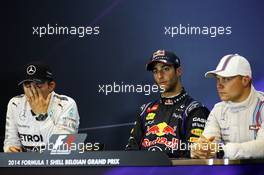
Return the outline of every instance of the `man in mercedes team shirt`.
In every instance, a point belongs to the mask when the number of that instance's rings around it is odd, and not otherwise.
[[[76,103],[73,99],[67,96],[58,94],[54,92],[56,84],[52,73],[48,65],[38,62],[33,62],[26,65],[23,71],[24,77],[18,85],[23,86],[24,94],[14,97],[9,101],[7,110],[6,121],[6,127],[4,145],[4,152],[40,151],[41,147],[43,147],[47,144],[49,139],[52,134],[72,134],[78,132],[79,120],[79,116]]]

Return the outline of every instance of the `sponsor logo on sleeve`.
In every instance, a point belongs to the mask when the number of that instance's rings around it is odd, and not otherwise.
[[[189,141],[193,143],[198,142],[198,139],[200,138],[195,137],[191,137],[190,136]]]
[[[193,135],[200,136],[202,135],[203,130],[198,128],[194,128],[196,129],[192,129],[191,132]]]
[[[156,114],[154,113],[148,113],[147,118],[146,116],[146,120],[153,120]]]

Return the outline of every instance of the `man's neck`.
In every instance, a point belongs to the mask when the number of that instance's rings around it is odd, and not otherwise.
[[[179,84],[180,85],[176,86],[174,90],[169,92],[165,92],[161,94],[162,97],[167,98],[174,97],[180,94],[182,90],[182,86]]]
[[[246,100],[249,96],[251,92],[251,86],[247,88],[243,91],[242,95],[236,100],[232,102],[236,103],[240,103]]]

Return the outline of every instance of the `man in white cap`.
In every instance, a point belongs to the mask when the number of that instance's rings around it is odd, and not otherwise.
[[[215,70],[206,73],[204,77],[215,77],[216,79],[217,91],[222,102],[217,103],[212,110],[209,116],[203,133],[199,139],[198,143],[192,145],[191,158],[210,158],[215,157],[217,152],[226,158],[232,159],[253,158],[264,158],[264,123],[261,122],[264,120],[264,95],[262,92],[256,91],[252,84],[252,74],[249,62],[243,57],[237,54],[231,54],[223,57]]]

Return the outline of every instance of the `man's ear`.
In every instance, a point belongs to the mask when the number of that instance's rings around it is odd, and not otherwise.
[[[252,79],[248,76],[243,76],[242,79],[242,85],[245,87],[252,85],[251,84]]]
[[[54,90],[56,86],[56,82],[55,81],[51,81],[50,83],[49,81],[49,85],[48,89],[49,87],[49,92],[55,91]]]
[[[178,67],[176,70],[176,72],[177,76],[181,76],[183,72],[183,71],[182,67]]]

